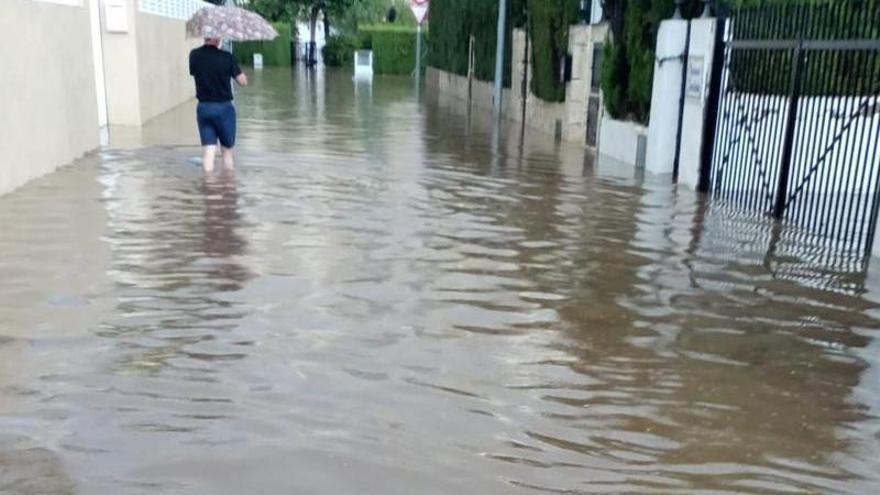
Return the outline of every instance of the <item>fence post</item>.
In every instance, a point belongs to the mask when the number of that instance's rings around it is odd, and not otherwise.
[[[792,159],[794,139],[798,113],[803,67],[805,63],[803,45],[801,40],[794,50],[793,58],[794,70],[791,84],[788,111],[778,183],[776,200],[773,212],[774,217],[778,219],[783,217],[788,193],[788,185]]]
[[[468,71],[468,107],[470,107],[472,100],[473,86],[473,82],[475,70],[475,38],[472,34],[469,39]]]
[[[688,20],[687,24],[684,48],[682,55],[681,81],[679,95],[678,115],[675,148],[673,160],[672,182],[677,184],[679,176],[680,159],[682,140],[683,124],[685,105],[688,67],[689,61],[692,21]]]
[[[725,58],[726,52],[725,46],[727,19],[719,17],[717,20],[715,45],[712,64],[706,114],[705,113],[703,145],[701,152],[701,158],[700,173],[697,191],[704,193],[709,192],[711,176],[711,170],[718,127],[718,115],[723,73],[723,69],[726,62]]]

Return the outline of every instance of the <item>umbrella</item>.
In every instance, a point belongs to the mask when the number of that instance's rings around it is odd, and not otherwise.
[[[277,32],[268,21],[256,13],[236,7],[221,7],[205,7],[196,12],[186,24],[187,34],[193,37],[208,38],[222,38],[234,41],[265,40],[272,40],[278,36]]]

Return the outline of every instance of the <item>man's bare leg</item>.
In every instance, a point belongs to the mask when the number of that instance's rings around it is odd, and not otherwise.
[[[202,165],[203,163],[203,168],[206,173],[209,173],[213,171],[215,159],[216,151],[216,145],[208,145],[204,147],[204,151]]]
[[[222,153],[223,161],[225,169],[230,170],[234,170],[235,166],[233,148],[222,147]]]

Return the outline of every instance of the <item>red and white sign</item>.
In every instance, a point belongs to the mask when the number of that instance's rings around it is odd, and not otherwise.
[[[429,7],[429,0],[410,0],[410,6],[412,11],[415,16],[418,23],[422,25],[427,18]]]

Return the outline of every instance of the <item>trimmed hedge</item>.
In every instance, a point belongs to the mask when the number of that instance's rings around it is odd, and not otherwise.
[[[545,101],[560,102],[565,100],[565,83],[561,81],[562,62],[568,51],[569,26],[578,22],[578,0],[529,0],[528,4],[531,15],[530,24],[530,31],[533,47],[533,61],[532,66],[533,74],[531,91]]]
[[[261,41],[235,42],[233,45],[233,55],[238,63],[249,65],[253,63],[253,55],[260,52],[263,56],[263,61],[265,66],[289,66],[291,63],[291,30],[289,24],[283,23],[272,23],[279,35],[274,41]]]
[[[338,35],[330,38],[322,49],[322,54],[325,65],[332,67],[353,67],[354,53],[358,46],[358,39],[349,35]]]
[[[473,35],[475,58],[474,76],[479,80],[494,81],[497,26],[498,0],[433,0],[430,5],[430,15],[432,30],[432,39],[430,47],[429,64],[442,70],[461,75],[467,75],[469,40]],[[532,93],[547,101],[563,101],[565,96],[564,84],[560,80],[562,60],[567,52],[569,25],[577,22],[579,0],[509,0],[503,78],[505,87],[511,87],[512,30],[528,25],[534,57],[532,67]]]
[[[431,2],[429,16],[432,34],[429,49],[428,64],[439,69],[459,75],[466,75],[468,70],[470,36],[474,37],[475,64],[474,75],[478,80],[489,81],[494,80],[498,5],[498,0],[436,0]],[[506,25],[505,57],[503,77],[505,87],[510,87],[512,44],[512,32],[515,27],[522,27],[525,23],[525,4],[527,0],[508,0],[508,21]]]
[[[358,34],[359,44],[361,48],[373,50],[375,74],[396,75],[411,75],[415,69],[417,34],[416,28],[411,26],[386,25],[360,27]],[[428,30],[423,28],[422,33],[423,50],[429,41]]]
[[[612,117],[620,119],[630,119],[647,124],[650,111],[656,41],[660,22],[670,18],[675,9],[673,0],[626,0],[624,10],[613,10],[620,18],[611,20],[612,37],[605,43],[601,71],[601,83],[606,110]],[[684,11],[686,18],[698,15],[704,5],[698,0],[685,0]]]

